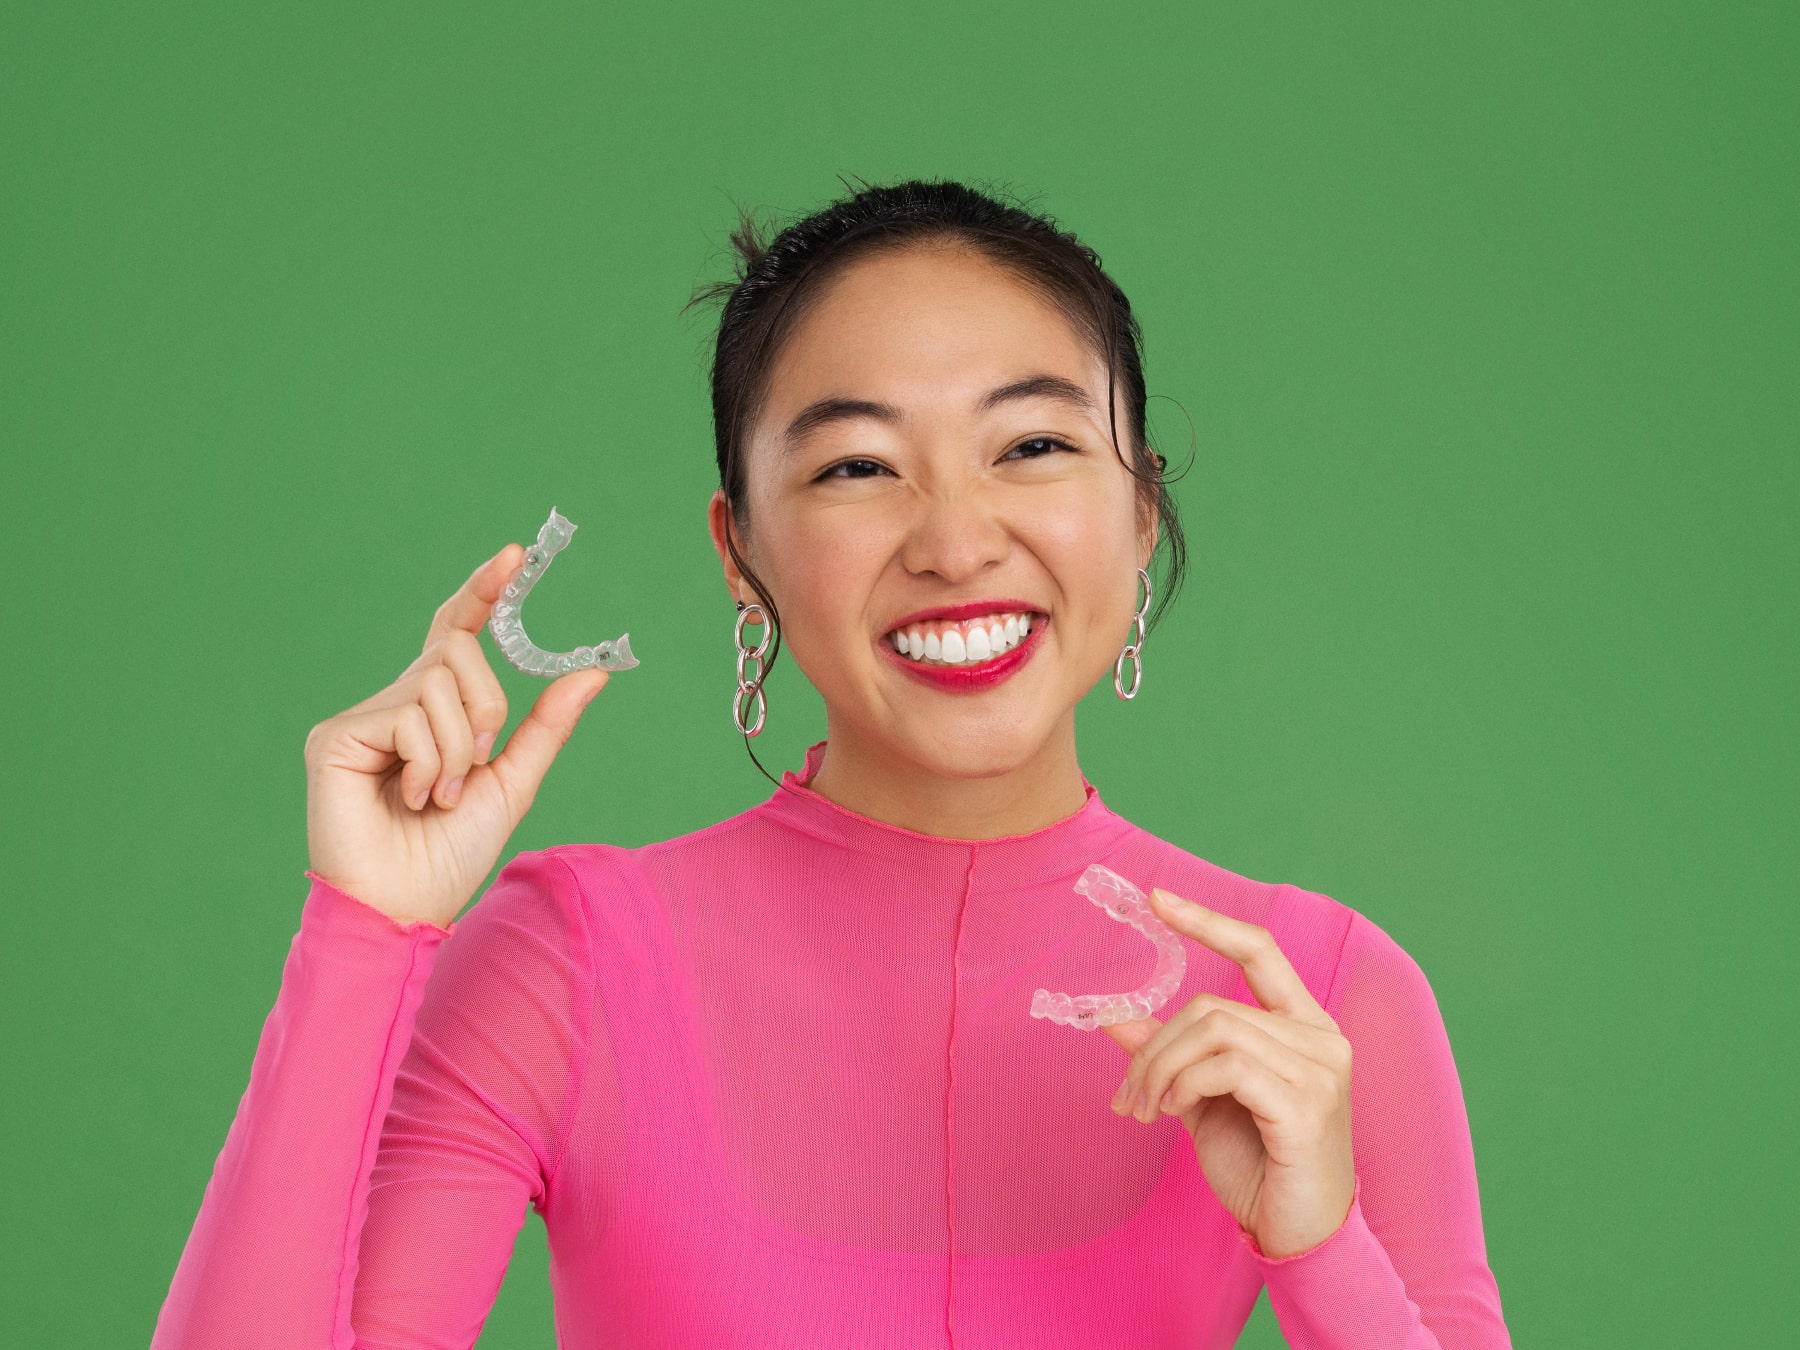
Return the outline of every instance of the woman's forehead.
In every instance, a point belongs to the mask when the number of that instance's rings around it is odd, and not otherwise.
[[[910,248],[884,251],[853,262],[829,279],[786,339],[775,362],[764,408],[764,426],[783,426],[799,410],[824,398],[858,399],[920,409],[986,411],[982,400],[994,390],[1028,377],[1050,376],[1083,388],[1104,404],[1104,364],[1056,303],[1016,273],[966,248]]]

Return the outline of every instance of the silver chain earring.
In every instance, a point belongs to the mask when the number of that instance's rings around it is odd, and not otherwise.
[[[740,600],[734,633],[736,652],[737,688],[734,695],[732,717],[737,730],[747,738],[760,734],[766,715],[766,700],[761,686],[764,670],[763,659],[773,637],[773,627],[762,607],[756,603],[746,604]],[[742,638],[746,623],[760,624],[764,630],[755,648],[746,647]],[[746,725],[746,716],[753,708],[754,720]]]
[[[1152,597],[1151,579],[1145,569],[1139,568],[1136,573],[1144,595],[1132,619],[1132,635],[1115,661],[1114,678],[1115,691],[1121,699],[1128,700],[1135,697],[1141,684],[1142,674],[1142,661],[1141,654],[1145,638],[1145,619]],[[1124,673],[1127,662],[1131,665],[1132,676],[1129,690],[1124,683]]]

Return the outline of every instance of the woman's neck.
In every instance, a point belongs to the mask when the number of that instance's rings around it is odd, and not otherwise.
[[[1068,726],[1027,763],[1005,773],[975,778],[943,776],[920,766],[896,761],[890,748],[869,743],[841,727],[831,728],[823,764],[806,786],[831,802],[874,820],[940,838],[991,839],[1029,833],[1077,813],[1087,801],[1086,787],[1076,759],[1072,716]]]

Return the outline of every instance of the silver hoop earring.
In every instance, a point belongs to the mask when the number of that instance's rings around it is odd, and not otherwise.
[[[773,636],[774,628],[760,604],[739,602],[734,637],[736,652],[737,687],[734,694],[732,714],[734,724],[739,732],[747,738],[759,735],[766,715],[766,701],[762,688],[764,672],[763,659]],[[743,630],[748,622],[763,626],[763,634],[754,648],[746,647],[743,640]],[[746,717],[753,708],[755,719],[746,725]]]
[[[1132,620],[1132,635],[1115,661],[1114,676],[1115,691],[1120,699],[1129,700],[1135,697],[1141,684],[1143,667],[1141,654],[1145,638],[1145,619],[1152,595],[1151,581],[1146,569],[1139,568],[1137,575],[1143,594]],[[1127,662],[1131,665],[1132,677],[1129,689],[1124,684],[1124,673]]]

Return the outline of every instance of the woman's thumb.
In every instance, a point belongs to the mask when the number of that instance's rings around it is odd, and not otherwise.
[[[1103,1026],[1103,1030],[1130,1055],[1134,1055],[1164,1024],[1161,1019],[1152,1016]]]
[[[603,670],[588,670],[561,677],[541,693],[532,708],[491,764],[508,801],[513,804],[516,819],[528,810],[541,783],[558,753],[571,737],[585,707],[604,686],[610,676]]]

